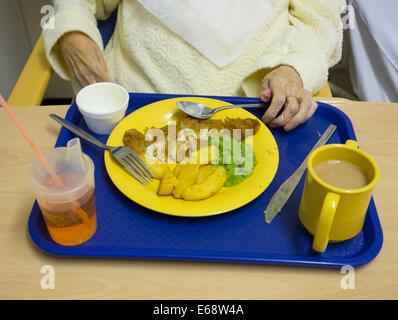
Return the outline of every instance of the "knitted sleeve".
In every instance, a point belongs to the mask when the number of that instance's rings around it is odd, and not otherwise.
[[[57,44],[58,41],[65,33],[73,31],[79,31],[89,36],[98,46],[103,51],[103,44],[101,35],[97,27],[97,20],[106,19],[116,8],[120,0],[54,0],[55,14],[55,23],[52,29],[48,28],[43,30],[43,39],[47,58],[53,68],[60,76],[66,80],[71,80],[72,78],[70,73]]]
[[[327,81],[328,77],[328,69],[339,62],[341,58],[342,50],[343,33],[340,13],[346,1],[342,0],[290,0],[289,7],[289,25],[284,32],[279,35],[277,40],[270,47],[265,49],[263,54],[254,64],[248,72],[242,83],[242,88],[248,96],[254,96],[258,95],[260,84],[263,76],[272,69],[280,65],[288,65],[294,68],[300,75],[303,82],[304,88],[313,93],[315,93],[321,89]]]

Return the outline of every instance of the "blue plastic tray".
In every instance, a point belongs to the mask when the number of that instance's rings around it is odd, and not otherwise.
[[[330,267],[340,267],[344,265],[358,266],[370,262],[380,251],[384,239],[373,198],[369,206],[363,230],[353,239],[340,243],[330,244],[324,254],[316,253],[311,249],[312,238],[298,220],[298,209],[304,182],[304,177],[282,211],[271,224],[265,224],[263,212],[270,198],[282,182],[295,171],[321,135],[332,122],[338,129],[327,143],[343,143],[348,139],[356,140],[351,121],[344,113],[329,105],[319,103],[319,107],[312,119],[298,128],[287,133],[282,130],[274,130],[273,134],[279,147],[280,161],[277,173],[272,183],[262,195],[243,207],[225,214],[201,218],[183,218],[160,214],[144,208],[125,197],[112,183],[105,169],[102,150],[82,139],[82,150],[93,159],[95,166],[95,188],[98,225],[95,235],[86,243],[73,247],[64,247],[53,242],[48,233],[38,205],[34,203],[29,220],[29,231],[32,239],[38,247],[49,253],[61,256],[80,257],[103,257],[196,260],[300,265]],[[132,93],[127,114],[147,104],[160,100],[177,97],[179,95],[140,94]],[[66,115],[66,119],[88,130],[75,104],[73,104]],[[221,97],[209,97],[237,104],[259,102],[257,98]],[[55,146],[65,146],[67,141],[75,136],[66,129],[62,128]],[[260,118],[264,110],[247,109]],[[101,141],[106,142],[107,136],[96,135]]]

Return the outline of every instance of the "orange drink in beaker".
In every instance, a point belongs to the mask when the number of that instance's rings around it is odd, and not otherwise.
[[[40,207],[45,222],[50,235],[53,240],[60,245],[69,246],[79,245],[92,237],[96,230],[97,223],[95,202],[94,185],[94,166],[92,160],[86,155],[81,152],[80,140],[76,138],[69,141],[67,147],[55,148],[44,154],[46,158],[58,176],[63,185],[58,184],[49,174],[39,159],[36,158],[32,163],[29,172],[30,183],[36,194],[36,198]]]

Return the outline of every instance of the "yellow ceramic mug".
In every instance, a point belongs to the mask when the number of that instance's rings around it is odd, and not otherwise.
[[[338,242],[352,238],[360,232],[363,226],[367,210],[371,197],[373,189],[377,182],[379,177],[379,170],[377,165],[373,159],[365,152],[358,149],[357,142],[351,140],[347,140],[346,144],[333,144],[323,146],[313,151],[309,157],[307,165],[308,170],[303,193],[299,209],[299,218],[303,225],[314,237],[312,249],[319,252],[324,252],[329,241],[334,242]],[[318,164],[330,160],[337,160],[350,162],[358,167],[366,175],[369,182],[364,188],[350,190],[338,188],[326,183],[317,176],[314,171],[314,167]]]

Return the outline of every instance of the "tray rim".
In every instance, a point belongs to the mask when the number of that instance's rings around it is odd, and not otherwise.
[[[238,256],[228,258],[211,255],[212,251],[195,251],[196,255],[189,251],[170,249],[135,249],[134,253],[125,254],[121,255],[120,248],[118,248],[118,254],[106,253],[99,255],[94,252],[86,251],[81,255],[74,253],[68,253],[69,249],[74,247],[65,247],[55,244],[50,247],[43,241],[38,232],[34,232],[39,212],[37,201],[35,201],[29,215],[28,226],[29,235],[37,247],[43,251],[58,257],[91,258],[114,258],[162,260],[185,261],[229,262],[242,263],[288,265],[318,267],[339,268],[343,266],[348,265],[355,267],[363,266],[373,260],[381,250],[383,242],[383,233],[373,197],[372,197],[367,214],[367,219],[371,218],[371,224],[375,230],[374,240],[367,250],[363,253],[353,257],[349,264],[346,259],[332,257],[333,261],[323,261],[310,256],[272,254],[268,254],[263,258],[253,258],[247,257],[243,258]],[[203,97],[224,100],[230,103],[255,103],[261,101],[257,98],[245,97],[211,96],[180,94],[161,94],[139,93],[130,93],[131,104],[137,96],[137,98],[142,97],[158,100],[184,96]],[[337,113],[343,121],[349,138],[357,141],[351,120],[344,112],[337,108],[328,104],[322,102],[318,102],[319,106],[333,112]],[[75,101],[68,109],[65,118],[70,120],[76,109]],[[67,129],[61,128],[55,144],[56,147],[67,132]],[[163,254],[153,255],[154,250],[158,250]],[[186,253],[183,259],[179,254],[182,252]],[[254,253],[243,253],[248,256]],[[219,250],[216,255],[221,255]],[[132,251],[130,248],[124,249]]]

